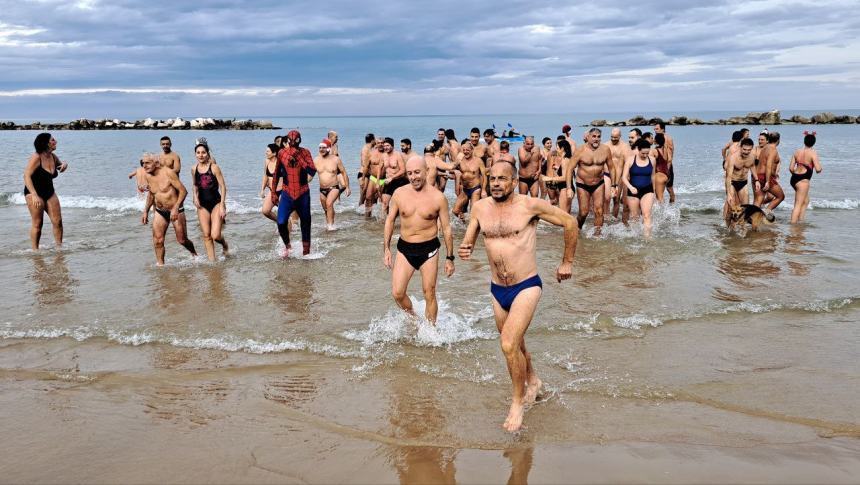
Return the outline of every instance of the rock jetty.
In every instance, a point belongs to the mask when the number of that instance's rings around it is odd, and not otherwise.
[[[95,120],[83,118],[66,123],[45,123],[37,122],[20,125],[10,121],[0,121],[0,130],[38,130],[45,131],[68,130],[277,130],[281,129],[268,120],[199,118],[191,119],[185,119],[179,117],[161,120],[150,118],[134,121],[125,121],[117,119],[103,119]]]
[[[667,125],[687,126],[692,125],[779,125],[802,124],[851,124],[860,123],[860,117],[848,115],[835,115],[829,112],[820,113],[808,118],[797,115],[787,118],[782,118],[779,110],[775,110],[767,112],[752,112],[744,116],[737,116],[724,119],[705,121],[698,118],[689,118],[685,116],[675,116],[664,120]],[[609,127],[622,126],[650,126],[656,123],[660,118],[646,118],[640,114],[625,121],[609,121],[602,119],[594,120],[588,125],[583,126]]]

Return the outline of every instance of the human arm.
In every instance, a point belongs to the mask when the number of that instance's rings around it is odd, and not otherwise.
[[[196,163],[192,168],[191,174],[192,178],[192,201],[196,208],[199,210],[201,207],[198,201],[198,188],[196,183],[197,165]]]
[[[674,158],[674,142],[672,138],[667,135],[665,137],[665,152],[664,157],[669,165],[671,166]]]
[[[154,203],[154,195],[151,191],[147,192],[147,196],[144,209],[141,220],[142,224],[146,225],[148,222],[148,215],[151,208]]]
[[[729,205],[734,205],[735,198],[732,193],[733,189],[731,182],[732,182],[732,174],[734,170],[734,158],[730,157],[726,160],[725,181],[725,189],[727,196],[727,201],[731,204]]]
[[[279,182],[281,177],[281,165],[282,163],[280,155],[284,152],[284,149],[280,149],[278,153],[276,167],[275,167],[273,176],[271,177],[270,186],[270,197],[273,203],[277,205],[279,201],[279,196],[276,191]]]
[[[815,151],[812,156],[812,163],[816,173],[820,173],[823,169],[818,155]]]
[[[183,204],[184,201],[187,196],[187,191],[185,187],[181,182],[176,173],[170,170],[166,170],[167,176],[170,183],[177,191],[177,201],[171,211],[171,221],[175,221],[178,219],[179,209]],[[196,185],[195,187],[195,200],[196,198]]]
[[[573,199],[574,189],[574,170],[578,162],[578,155],[575,151],[572,158],[569,161],[567,166],[564,170],[564,180],[567,185],[567,194],[569,198]]]
[[[564,248],[562,260],[557,270],[556,277],[559,282],[571,278],[572,272],[572,266],[579,232],[578,225],[575,218],[558,207],[551,204],[547,200],[532,198],[528,198],[527,203],[530,208],[539,219],[564,228]]]
[[[627,188],[630,193],[634,195],[638,193],[637,189],[630,183],[629,177],[629,173],[635,160],[635,155],[632,155],[630,158],[625,160],[624,166],[622,170],[621,179],[622,184]]]
[[[33,154],[28,161],[23,174],[25,186],[29,192],[28,196],[30,198],[35,209],[40,210],[44,207],[44,202],[38,195],[35,190],[32,180],[32,176],[35,171],[40,165],[41,162],[39,154]]]
[[[227,195],[227,187],[223,177],[223,174],[219,166],[215,165],[211,165],[211,169],[216,178],[217,182],[218,182],[221,195],[221,203],[220,201],[222,219],[225,218],[227,211],[226,205]]]
[[[175,156],[175,163],[173,167],[173,171],[178,175],[181,171],[181,158],[178,153],[174,152]],[[213,165],[216,163],[214,157],[210,157]]]
[[[480,206],[483,201],[479,201],[472,209],[473,212],[471,216],[463,239],[459,247],[458,252],[459,257],[463,260],[469,260],[471,257],[478,233],[480,229],[479,216]]]
[[[260,190],[259,195],[262,199],[264,197],[265,189],[267,186],[269,181],[268,168],[268,159],[264,164],[263,176]]]
[[[455,270],[453,258],[454,250],[453,234],[450,226],[448,201],[444,194],[439,193],[440,202],[439,215],[439,221],[442,228],[443,236],[445,244],[446,252],[445,272],[447,277],[453,276]]]
[[[351,194],[350,183],[349,178],[341,159],[338,156],[337,161],[337,168],[339,172],[343,175],[345,183],[345,193],[348,198]]]
[[[392,255],[390,249],[390,244],[393,233],[395,221],[399,213],[398,200],[396,192],[392,197],[389,203],[389,210],[385,220],[384,233],[384,239],[383,244],[384,248],[383,263],[386,268],[392,269],[393,265]]]

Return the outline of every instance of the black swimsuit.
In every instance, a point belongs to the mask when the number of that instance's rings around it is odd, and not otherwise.
[[[804,180],[811,180],[813,173],[813,168],[799,162],[798,161],[798,165],[805,167],[806,171],[802,174],[793,173],[790,179],[790,185],[797,191],[796,184]]]
[[[221,202],[221,198],[219,190],[219,185],[217,179],[212,173],[211,164],[207,173],[195,172],[195,178],[194,182],[198,189],[198,200],[202,208],[210,212]]]
[[[601,178],[599,182],[593,185],[585,184],[581,182],[577,182],[577,187],[582,189],[586,191],[590,194],[593,194],[598,188],[604,184],[605,179]]]
[[[732,180],[731,183],[736,192],[740,192],[747,184],[747,179],[743,179],[745,180]]]
[[[424,263],[433,257],[437,255],[441,244],[438,238],[418,243],[412,243],[399,238],[397,244],[397,250],[402,253],[408,262],[415,270],[419,270]]]
[[[56,193],[53,185],[53,179],[57,177],[59,173],[56,166],[53,174],[43,168],[40,156],[40,162],[39,166],[31,175],[31,180],[34,188],[37,195],[45,201],[49,199]],[[25,185],[24,192],[25,196],[30,194],[29,190]]]

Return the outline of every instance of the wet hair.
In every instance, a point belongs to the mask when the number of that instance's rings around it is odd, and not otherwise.
[[[500,142],[500,149],[505,150],[509,150],[510,146],[509,142],[506,140],[504,140]]]
[[[548,137],[544,137],[541,141],[541,145],[545,144],[547,141],[551,141],[551,138]],[[562,137],[563,139],[563,136]]]
[[[654,141],[656,146],[662,148],[665,144],[665,138],[664,134],[660,133],[659,133],[654,136]]]
[[[572,151],[570,143],[565,139],[562,139],[558,141],[558,148],[562,149],[564,153],[566,158],[570,158],[572,155]]]
[[[387,143],[393,146],[394,144],[394,139],[390,137],[385,137],[383,141],[385,143]]]
[[[374,141],[375,139],[375,135],[372,133],[367,133],[365,137],[365,143],[370,143]]]
[[[744,138],[746,139],[741,140],[740,145],[741,147],[750,146],[750,147],[754,146],[754,144],[753,140],[749,138]]]
[[[780,138],[780,136],[779,132],[774,131],[767,133],[768,142],[771,143],[775,143],[779,142]]]
[[[751,131],[747,128],[742,128],[740,131],[740,132],[742,136],[749,133]]]
[[[475,133],[480,134],[480,129],[477,127],[473,127],[470,131],[470,133]]]
[[[487,128],[489,129],[485,129],[483,133],[484,136],[488,135],[492,135],[495,136],[495,131],[491,128]]]
[[[52,137],[51,133],[44,132],[37,135],[33,143],[36,153],[40,154],[45,153],[49,150],[50,141]]]
[[[599,128],[595,127],[593,127],[587,132],[590,134],[595,132],[599,134],[602,134],[602,132]]]
[[[650,139],[653,139],[653,134],[650,132],[646,132],[641,135],[642,138]]]
[[[452,140],[456,141],[456,137],[455,133],[453,129],[446,129],[445,131],[445,135],[448,140]]]
[[[442,148],[443,144],[443,142],[437,139],[433,139],[431,143],[434,147],[435,151],[437,151]]]
[[[272,153],[277,154],[281,147],[279,145],[272,143],[267,146]]]
[[[405,139],[401,139],[401,143],[406,144],[411,147],[412,145],[412,141],[408,138],[403,138]]]
[[[658,127],[662,130],[665,130],[665,123],[662,119],[658,118],[657,120],[656,118],[654,125]]]
[[[211,153],[210,152],[208,145],[203,143],[199,143],[194,147],[195,154],[198,148],[203,147],[205,148],[207,154]]]
[[[562,141],[566,141],[566,139],[565,135],[558,135],[556,139],[557,142]]]
[[[460,144],[464,146],[467,145],[471,146],[471,141],[468,139],[463,139]]]
[[[170,137],[168,136],[164,136],[160,138],[160,141],[171,141]]]
[[[651,147],[651,143],[647,141],[644,137],[642,137],[634,144],[634,148],[638,150],[646,149],[650,149]]]
[[[275,145],[279,145],[283,138],[283,137],[279,135],[275,137],[273,141]]]
[[[810,148],[814,146],[816,142],[816,135],[814,134],[805,134],[803,142],[805,146]]]
[[[734,131],[732,134],[732,142],[739,142],[743,137],[742,132],[740,131]]]
[[[640,137],[642,137],[643,133],[642,133],[641,129],[637,128],[634,128],[629,131],[631,132],[635,132]]]

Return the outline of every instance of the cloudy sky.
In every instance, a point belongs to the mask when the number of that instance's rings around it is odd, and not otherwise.
[[[80,117],[341,115],[607,112],[798,109],[850,109],[860,107],[860,18],[856,0],[803,2],[762,0],[693,2],[677,0],[623,2],[423,1],[202,1],[0,0],[0,118],[75,118]]]

